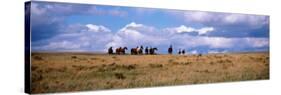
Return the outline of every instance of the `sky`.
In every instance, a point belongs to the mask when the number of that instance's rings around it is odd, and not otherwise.
[[[73,52],[106,52],[109,47],[117,48],[126,46],[130,49],[142,45],[145,47],[158,47],[158,53],[166,54],[169,46],[172,45],[175,51],[183,48],[188,54],[209,53],[245,52],[250,52],[269,51],[269,16],[261,15],[244,14],[211,12],[162,9],[115,6],[80,4],[32,1],[30,9],[25,11],[31,15],[31,47],[32,51],[47,51],[56,52],[60,51]]]

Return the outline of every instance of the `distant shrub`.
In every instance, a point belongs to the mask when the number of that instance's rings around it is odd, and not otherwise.
[[[110,64],[109,65],[109,66],[113,66],[117,64],[114,62]]]
[[[33,74],[32,77],[31,77],[33,82],[37,82],[43,80],[43,76],[39,73],[35,74]]]
[[[192,64],[192,62],[184,62],[181,64],[187,65]]]
[[[91,58],[91,60],[98,60],[98,58]]]
[[[224,59],[226,60],[219,60],[216,62],[221,63],[232,63],[232,61],[228,59]]]
[[[43,60],[43,58],[39,56],[34,56],[34,59],[37,60]]]
[[[173,62],[173,65],[187,65],[192,64],[192,62]]]
[[[126,78],[123,74],[124,73],[116,73],[114,74],[117,79],[122,79],[122,80]]]
[[[33,71],[34,71],[39,67],[32,65],[31,67],[32,72]]]
[[[63,67],[57,70],[57,71],[61,72],[65,72],[67,69],[67,67]]]
[[[84,69],[88,69],[87,68],[86,66],[78,65],[72,65],[72,67],[79,71]]]
[[[216,63],[212,61],[210,62],[209,63],[209,64],[214,65]]]
[[[269,60],[269,57],[266,57],[266,60]]]
[[[107,60],[103,59],[100,61],[104,62]]]
[[[177,62],[174,62],[171,64],[175,65],[179,65],[181,63]]]
[[[162,68],[164,66],[161,64],[149,64],[150,67],[155,68]]]
[[[77,56],[73,56],[70,58],[75,59],[77,58]]]
[[[175,60],[173,59],[169,59],[168,62],[171,63]]]
[[[205,73],[212,73],[207,69],[203,70],[197,70],[194,72]]]
[[[118,57],[114,56],[111,58],[115,59]]]
[[[135,69],[136,67],[135,63],[134,65],[128,65],[126,68],[129,70]]]

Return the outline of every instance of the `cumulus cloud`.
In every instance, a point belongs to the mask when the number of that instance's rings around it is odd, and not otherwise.
[[[34,3],[35,4],[31,4],[31,12],[35,15],[41,15],[45,13],[47,11],[44,9],[42,9],[38,7],[38,4]]]
[[[32,48],[34,49],[37,50],[35,49],[48,50],[63,50],[61,51],[68,50],[74,50],[72,49],[76,50],[80,49],[81,46],[78,44],[65,40],[61,41],[55,42],[50,42],[49,44],[41,46],[42,47],[36,47]]]
[[[86,26],[88,29],[88,31],[95,32],[110,32],[110,29],[107,28],[101,25],[87,24]]]
[[[191,32],[196,32],[200,35],[207,34],[205,33],[211,32],[215,30],[214,27],[203,27],[199,29],[196,29],[192,27],[188,27],[184,25],[181,25],[181,26],[173,28],[168,28],[169,31],[174,31],[178,33],[184,33],[188,32],[186,33]]]
[[[179,20],[184,22],[189,25],[205,26],[211,26],[215,29],[213,32],[209,32],[207,36],[222,37],[234,37],[232,38],[239,37],[269,37],[269,16],[261,15],[238,14],[230,13],[209,12],[199,11],[176,11],[172,10],[174,11],[167,11],[166,14],[169,15],[176,17]]]
[[[93,23],[85,24],[74,24],[65,22],[66,18],[73,15],[85,15],[89,16],[94,15],[106,15],[106,18],[117,17],[124,17],[129,15],[127,9],[127,8],[120,9],[119,7],[110,7],[83,5],[67,4],[59,3],[55,4],[51,3],[43,3],[37,2],[31,4],[32,38],[32,49],[36,51],[92,51],[105,52],[107,48],[112,46],[115,48],[122,46],[126,46],[130,48],[142,45],[150,47],[158,47],[160,52],[165,53],[168,46],[172,44],[175,49],[185,49],[189,53],[203,53],[201,52],[210,53],[221,52],[244,51],[255,51],[257,50],[264,51],[268,50],[269,44],[269,17],[267,16],[250,15],[207,12],[183,11],[173,11],[182,22],[178,23],[179,25],[175,27],[162,27],[144,24],[135,22],[127,23],[127,20],[132,20],[132,18],[123,20],[128,24],[122,25],[125,23],[117,23],[124,26],[118,29]],[[164,11],[160,11],[152,9],[140,9],[136,8],[136,13],[147,13],[147,15]],[[140,14],[130,14],[130,16],[136,16]],[[160,16],[159,14],[155,14],[153,15]]]
[[[184,13],[185,20],[190,21],[197,22],[208,25],[217,25],[221,26],[234,25],[245,25],[249,26],[253,28],[258,28],[269,23],[268,18],[267,16],[250,15],[244,14],[239,14],[221,13],[210,12],[196,11],[189,11]]]
[[[105,52],[107,48],[112,47],[116,48],[125,46],[130,48],[142,45],[147,46],[158,47],[162,53],[166,52],[166,48],[170,45],[173,45],[175,49],[186,49],[188,53],[213,53],[217,52],[236,51],[243,51],[259,49],[267,50],[269,46],[269,38],[250,38],[252,37],[236,38],[214,37],[195,35],[197,36],[186,34],[178,33],[179,27],[173,28],[158,29],[154,27],[136,23],[132,22],[120,29],[116,32],[111,32],[111,30],[106,27],[101,25],[89,24],[81,25],[83,24],[70,25],[63,30],[77,30],[75,31],[67,31],[63,34],[58,35],[50,39],[42,41],[34,42],[33,47],[34,50],[58,50],[56,51],[65,50],[74,51],[81,50],[96,51]],[[195,31],[199,32],[203,29],[204,31],[209,30],[204,28],[197,29],[190,27]],[[185,31],[190,31],[187,29],[181,28]]]
[[[71,31],[66,31],[62,34],[59,34],[51,38],[43,40],[38,41],[34,41],[32,44],[32,49],[35,51],[89,51],[104,52],[106,49],[106,44],[110,42],[112,40],[112,36],[113,36],[109,29],[104,26],[100,25],[88,24],[83,25],[81,24],[73,24],[75,25],[70,25],[67,27],[62,27],[65,28],[60,30],[73,30]],[[92,27],[88,27],[89,25],[91,26],[95,26],[98,28],[95,30],[93,30]]]
[[[32,37],[32,41],[36,41],[45,39],[50,38],[57,35],[65,32],[66,31],[61,29],[68,29],[69,26],[65,24],[65,20],[67,17],[79,14],[82,15],[89,15],[87,16],[96,15],[107,15],[123,17],[127,16],[127,12],[121,10],[117,7],[111,8],[112,9],[105,8],[102,6],[98,6],[100,7],[89,5],[69,4],[62,3],[42,2],[36,2],[36,1],[31,4],[31,26],[33,33]],[[94,32],[100,32],[100,30],[94,30],[97,29],[101,29],[101,31],[106,32],[111,32],[106,28],[99,25],[96,26],[90,25],[87,26]],[[68,30],[71,31],[73,30]]]
[[[113,36],[113,40],[109,43],[108,42],[107,47],[112,47],[110,46],[117,47],[124,46],[135,47],[140,45],[149,46],[162,47],[163,51],[165,51],[165,47],[169,46],[170,44],[174,45],[175,48],[179,48],[192,50],[197,48],[199,47],[203,47],[207,50],[212,49],[224,49],[224,51],[235,48],[235,50],[240,50],[238,49],[244,50],[248,49],[263,48],[268,47],[269,42],[268,38],[253,38],[249,37],[237,38],[213,37],[203,36],[197,35],[197,36],[186,34],[182,34],[181,32],[177,32],[181,29],[188,32],[189,31],[194,31],[199,32],[204,30],[205,31],[209,29],[204,28],[197,29],[197,30],[191,27],[189,27],[190,29],[186,28],[182,28],[182,26],[174,28],[159,29],[153,28],[155,27],[147,26],[142,24],[138,24],[134,22],[131,23],[126,25],[122,28]]]
[[[130,47],[135,47],[140,45],[155,46],[159,44],[165,40],[166,40],[165,38],[161,37],[161,31],[159,31],[153,27],[147,26],[142,24],[138,24],[134,22],[132,22],[126,25],[117,32],[115,34],[112,41],[105,46],[110,47],[112,46],[115,47],[125,46]]]
[[[198,54],[197,50],[193,50],[188,53],[194,54]]]
[[[226,50],[222,51],[213,50],[209,50],[208,53],[226,53],[227,51]]]
[[[95,6],[91,6],[87,11],[84,11],[88,14],[101,15],[110,15],[115,16],[124,17],[128,15],[129,14],[125,11],[120,10],[117,6],[117,8],[114,8],[110,10],[104,10],[106,9],[99,8]]]

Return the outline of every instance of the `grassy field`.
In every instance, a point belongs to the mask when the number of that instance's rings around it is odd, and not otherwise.
[[[46,93],[59,92],[72,91],[95,90],[106,89],[129,88],[141,87],[162,86],[171,85],[194,84],[208,83],[237,81],[252,80],[269,79],[269,52],[257,52],[255,53],[242,53],[220,54],[194,55],[112,55],[102,54],[80,53],[32,53],[32,65],[31,69],[32,73],[32,93]]]

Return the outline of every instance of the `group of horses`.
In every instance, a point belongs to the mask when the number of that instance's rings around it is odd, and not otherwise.
[[[149,54],[154,55],[152,54],[156,54],[156,52],[158,49],[154,47],[155,48],[149,47],[151,48],[146,47],[144,50],[143,46],[138,47],[138,46],[135,48],[131,48],[131,54],[134,55],[138,55],[147,54],[148,55]],[[114,47],[110,47],[108,50],[108,54],[115,54],[121,55],[122,54],[126,54],[126,50],[129,48],[126,47],[120,47],[115,49],[115,53],[114,53],[113,48]]]
[[[138,47],[138,46],[135,48],[131,48],[131,55],[140,55],[144,54],[148,55],[148,54],[152,55],[156,54],[156,52],[158,49],[154,47],[155,48],[149,47],[151,48],[146,47],[144,50],[143,46]],[[126,50],[129,48],[126,47],[120,47],[115,49],[115,53],[114,53],[113,48],[114,47],[110,47],[108,50],[108,54],[115,54],[121,55],[122,54],[126,54]],[[170,47],[168,49],[168,54],[173,54],[173,48],[171,44]],[[178,53],[179,55],[183,54],[183,55],[185,54],[185,50],[183,49],[184,50],[179,49]]]

